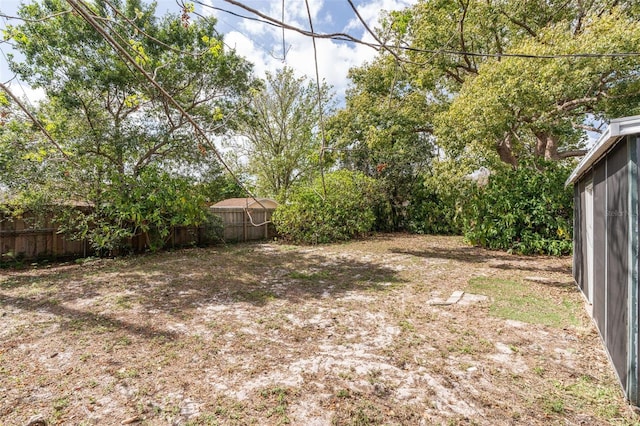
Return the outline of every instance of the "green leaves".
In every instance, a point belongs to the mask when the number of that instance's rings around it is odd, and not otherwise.
[[[246,139],[239,151],[248,158],[250,171],[257,177],[256,185],[260,195],[278,198],[280,202],[285,201],[291,188],[298,182],[313,179],[325,165],[320,163],[318,158],[322,144],[320,132],[320,113],[318,105],[318,95],[315,83],[308,79],[295,77],[292,69],[286,67],[272,74],[268,72],[264,90],[253,90],[250,104],[238,121],[238,134]],[[333,107],[333,94],[326,84],[321,86],[323,114],[327,114]]]
[[[572,167],[555,162],[542,162],[537,164],[524,164],[516,170],[508,168],[495,172],[490,176],[488,185],[475,188],[464,208],[464,234],[466,239],[472,243],[488,248],[506,250],[524,254],[540,254],[561,255],[570,253],[572,248],[572,229],[573,199],[572,190],[563,187]]]
[[[156,250],[163,247],[173,227],[182,226],[197,226],[207,221],[206,208],[204,197],[188,179],[172,176],[156,168],[148,168],[136,178],[114,175],[109,186],[101,188],[102,193],[94,195],[101,201],[83,212],[75,208],[69,208],[57,218],[62,232],[77,238],[88,238],[93,248],[100,252],[107,253],[119,250],[127,250],[131,238],[143,234],[147,235],[149,249]]]
[[[405,53],[411,62],[407,65],[412,86],[422,88],[435,115],[433,121],[438,144],[451,157],[482,151],[491,151],[503,161],[516,166],[519,158],[531,156],[552,160],[562,159],[564,154],[583,147],[585,122],[595,117],[599,120],[640,113],[640,83],[637,77],[640,67],[636,57],[563,57],[563,55],[587,54],[631,53],[640,51],[640,26],[637,7],[626,4],[614,7],[598,2],[513,1],[493,2],[474,0],[464,2],[436,1],[419,1],[407,14],[389,15],[402,28],[408,15],[413,16],[405,40],[412,48]],[[533,57],[512,57],[514,53]]]
[[[346,168],[359,171],[378,180],[386,199],[385,204],[378,212],[377,230],[397,230],[403,226],[403,204],[409,200],[418,176],[426,170],[434,154],[433,140],[430,136],[432,107],[423,93],[410,84],[410,76],[388,56],[381,56],[374,63],[350,70],[351,85],[347,93],[347,106],[328,121],[329,135],[336,145],[340,161]]]
[[[21,152],[20,156],[0,154],[0,170],[3,178],[22,176],[11,180],[11,191],[20,192],[27,187],[49,192],[61,204],[81,202],[92,207],[86,211],[68,211],[58,217],[64,229],[80,238],[88,237],[95,248],[110,251],[127,244],[127,238],[146,232],[152,249],[159,248],[173,226],[198,224],[203,220],[203,197],[195,192],[196,183],[203,183],[211,170],[220,171],[215,156],[196,139],[189,123],[148,81],[123,61],[106,40],[77,15],[68,12],[69,6],[63,0],[46,0],[22,6],[18,13],[25,19],[21,25],[9,29],[7,34],[24,57],[24,61],[12,60],[10,67],[33,86],[45,89],[47,95],[36,114],[74,164],[43,146],[23,120],[16,131],[6,126],[0,130],[0,148],[7,146],[7,153]],[[193,19],[183,28],[180,16],[155,17],[155,4],[148,5],[139,0],[116,0],[112,2],[97,1],[90,6],[106,29],[156,80],[209,134],[223,134],[225,121],[253,84],[250,64],[232,52],[225,52],[213,18]]]
[[[380,201],[378,186],[374,180],[365,176],[361,173],[342,170],[326,174],[324,178],[324,186],[321,178],[315,179],[311,185],[300,185],[294,188],[286,204],[281,204],[276,210],[273,216],[273,221],[279,233],[289,240],[300,243],[314,244],[348,240],[364,234],[371,230],[375,220],[374,209]]]

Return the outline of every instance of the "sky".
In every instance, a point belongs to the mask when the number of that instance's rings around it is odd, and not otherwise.
[[[283,34],[282,29],[256,21],[244,19],[206,6],[213,6],[247,16],[256,16],[247,11],[221,0],[201,0],[201,4],[195,4],[195,13],[215,16],[218,20],[217,30],[224,35],[225,44],[254,64],[254,70],[257,76],[264,77],[266,71],[274,71],[286,65],[294,70],[297,75],[315,79],[315,64],[312,38],[286,29],[284,33],[285,54],[283,54]],[[361,65],[375,57],[376,51],[369,47],[353,43],[324,39],[316,39],[319,77],[333,87],[338,100],[341,104],[348,84],[347,73],[350,68]],[[318,33],[342,32],[369,42],[375,42],[358,19],[347,0],[308,0],[314,29]],[[247,5],[281,21],[284,6],[284,20],[288,25],[309,30],[309,21],[305,0],[241,0]],[[416,2],[416,0],[353,0],[358,12],[370,28],[376,28],[381,11],[400,10]],[[6,64],[5,55],[11,52],[8,44],[0,44],[0,81],[5,83],[13,77]],[[19,97],[24,93],[32,102],[42,97],[42,93],[34,92],[22,81],[20,85],[15,79],[11,84],[11,88]],[[181,9],[176,0],[157,0],[157,14],[162,15],[168,12],[179,14]],[[0,12],[7,15],[15,15],[21,0],[1,0]],[[7,25],[7,20],[0,17],[0,31]]]

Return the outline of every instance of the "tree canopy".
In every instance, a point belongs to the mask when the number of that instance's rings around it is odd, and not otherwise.
[[[432,109],[425,92],[410,84],[409,75],[395,63],[391,56],[386,56],[377,61],[350,71],[351,85],[346,95],[346,107],[335,114],[329,121],[330,137],[335,145],[336,155],[342,167],[361,172],[380,181],[386,200],[386,210],[379,213],[378,229],[393,229],[400,226],[403,204],[409,199],[417,176],[426,171],[434,152],[430,115]]]
[[[310,182],[320,171],[320,153],[323,146],[321,138],[321,113],[325,116],[333,111],[333,94],[326,84],[321,85],[321,112],[318,104],[318,92],[315,83],[304,77],[296,77],[292,69],[285,67],[275,72],[267,72],[264,88],[252,90],[250,102],[239,116],[236,135],[241,137],[240,142],[233,145],[247,159],[247,171],[255,176],[257,189],[263,195],[277,198],[282,201],[286,200],[291,188],[297,183],[303,181]]]
[[[105,235],[93,237],[97,246],[111,247],[124,237],[154,228],[162,238],[171,225],[196,223],[204,219],[198,207],[204,200],[187,183],[221,169],[209,146],[195,136],[192,126],[167,98],[132,69],[86,21],[69,11],[65,2],[57,0],[22,5],[18,14],[24,19],[20,25],[8,27],[7,31],[24,60],[10,60],[11,68],[34,87],[44,89],[47,95],[38,112],[39,119],[64,151],[57,152],[42,138],[24,153],[53,172],[42,189],[52,194],[56,202],[85,201],[95,208],[89,220],[76,221],[85,237],[90,229],[88,222],[104,224],[90,232],[104,231]],[[211,135],[226,132],[225,123],[238,107],[254,82],[251,76],[251,65],[232,51],[225,50],[213,18],[186,19],[178,15],[155,16],[154,6],[134,0],[108,2],[99,0],[90,7],[103,26],[167,92]],[[132,198],[134,194],[144,195],[144,207]],[[176,207],[166,218],[162,213],[170,204]],[[150,217],[151,212],[160,212],[157,218]]]
[[[455,2],[437,1],[422,1],[402,13],[392,14],[386,24],[393,36],[405,43],[407,68],[414,85],[426,91],[435,112],[431,118],[438,145],[455,157],[469,150],[497,154],[500,160],[516,167],[519,156],[532,156],[554,160],[584,153],[581,149],[590,123],[621,115],[631,115],[638,112],[640,85],[637,78],[640,67],[636,57],[623,55],[640,51],[638,4],[600,1],[561,1],[502,2],[471,0]]]
[[[595,131],[611,117],[640,114],[640,3],[609,0],[456,0],[422,0],[402,11],[385,14],[374,36],[383,45],[375,59],[351,70],[344,108],[336,112],[330,87],[298,76],[288,67],[266,75],[264,83],[254,79],[250,63],[225,47],[213,18],[197,17],[186,3],[182,15],[155,16],[155,7],[138,0],[46,0],[20,6],[21,24],[7,27],[5,34],[25,60],[10,59],[11,68],[34,87],[44,89],[47,97],[36,110],[37,119],[25,117],[16,98],[0,97],[0,173],[3,188],[40,200],[47,197],[60,204],[82,202],[93,207],[92,214],[60,214],[63,227],[83,238],[88,236],[98,248],[111,249],[133,235],[144,232],[162,239],[173,225],[202,223],[204,202],[244,192],[239,180],[224,174],[219,151],[209,143],[210,136],[230,137],[234,155],[247,159],[240,169],[244,180],[254,183],[261,194],[286,201],[290,194],[308,194],[321,183],[320,205],[327,199],[324,167],[346,169],[376,180],[375,187],[382,197],[370,206],[376,218],[375,230],[411,229],[417,232],[457,232],[465,221],[463,203],[472,186],[467,176],[484,165],[505,179],[493,195],[520,179],[549,183],[535,173],[558,173],[550,191],[561,191],[559,183],[568,166],[561,161],[583,154],[588,131]],[[478,207],[490,191],[479,190],[474,196]],[[569,240],[562,225],[563,250]],[[569,206],[561,205],[557,212],[570,212]]]

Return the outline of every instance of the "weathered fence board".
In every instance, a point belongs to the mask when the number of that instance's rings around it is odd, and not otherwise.
[[[230,242],[257,240],[273,238],[276,234],[275,228],[271,222],[270,222],[273,210],[269,209],[246,209],[234,207],[216,207],[211,210],[223,219],[224,227],[224,240]]]
[[[95,254],[87,240],[72,240],[59,233],[56,224],[49,218],[37,222],[26,214],[24,218],[0,217],[0,261],[10,261],[16,259],[58,258],[73,258],[84,257]],[[274,226],[270,221],[274,209],[251,209],[232,207],[222,207],[211,210],[222,218],[224,224],[223,241],[232,242],[266,239],[273,238],[276,234]],[[206,231],[204,227],[175,227],[165,242],[165,247],[178,247],[206,243]],[[141,234],[132,238],[130,242],[131,249],[135,252],[142,252],[149,249],[149,239],[147,234]]]
[[[0,261],[10,261],[16,259],[58,258],[72,258],[85,257],[94,253],[87,240],[72,240],[59,233],[57,228],[49,218],[36,224],[30,217],[18,218],[0,217]],[[204,239],[204,229],[196,227],[175,227],[166,241],[165,247],[177,247],[200,244]],[[131,239],[130,246],[134,252],[143,252],[149,248],[147,234],[140,234]]]

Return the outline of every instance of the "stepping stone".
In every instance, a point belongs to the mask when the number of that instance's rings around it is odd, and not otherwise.
[[[457,303],[463,296],[465,292],[461,291],[457,290],[459,291],[454,291],[444,304],[449,305]]]
[[[461,300],[457,303],[460,305],[470,305],[487,301],[489,300],[489,297],[482,295],[477,294],[465,293]]]
[[[459,291],[454,291],[449,298],[445,301],[441,299],[437,298],[438,299],[433,299],[427,302],[430,305],[451,305],[456,303],[461,299],[465,292],[457,290]]]

